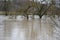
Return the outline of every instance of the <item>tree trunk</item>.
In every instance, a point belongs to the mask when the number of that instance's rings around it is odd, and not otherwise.
[[[27,21],[29,17],[28,16],[27,14]]]

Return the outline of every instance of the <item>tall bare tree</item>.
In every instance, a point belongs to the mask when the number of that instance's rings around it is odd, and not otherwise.
[[[8,0],[4,0],[4,7],[3,7],[5,12],[5,16],[6,14],[7,16],[10,9],[10,0],[6,1]]]

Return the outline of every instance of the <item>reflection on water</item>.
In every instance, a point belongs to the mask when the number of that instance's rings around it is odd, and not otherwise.
[[[16,18],[16,19],[7,19],[3,21],[3,23],[0,26],[2,28],[0,29],[0,40],[59,40],[59,37],[58,38],[54,37],[54,32],[55,30],[60,31],[60,30],[55,29],[56,26],[54,25],[54,22],[51,19],[50,17],[47,17],[47,16],[43,16],[42,19],[39,19],[38,15],[37,17],[35,16],[35,19],[32,19],[30,18],[30,20],[26,20],[26,18],[19,16],[19,18]],[[56,35],[58,36],[58,34],[55,34]],[[22,18],[22,20],[20,20]],[[1,29],[3,29],[1,30]],[[19,18],[20,18],[20,19]],[[1,26],[2,25],[2,26]],[[55,33],[56,33],[56,32]]]

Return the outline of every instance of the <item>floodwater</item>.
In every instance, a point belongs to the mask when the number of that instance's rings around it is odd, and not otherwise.
[[[60,26],[60,21],[56,17],[55,19],[52,18],[52,19],[49,17],[47,16],[43,16],[42,19],[39,19],[39,17],[38,16],[35,16],[35,18],[34,19],[30,18],[28,20],[25,18],[23,16],[21,17],[21,16],[17,16],[15,20],[14,17],[13,18],[12,17],[11,18],[9,18],[10,16],[0,16],[0,40],[60,40],[60,34],[59,33],[60,33],[60,27],[59,26]],[[12,18],[12,19],[11,19]]]

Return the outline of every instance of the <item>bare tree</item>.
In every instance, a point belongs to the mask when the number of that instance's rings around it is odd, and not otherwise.
[[[6,1],[8,0],[4,0],[4,7],[3,7],[5,12],[5,16],[6,14],[7,16],[10,9],[10,0]]]

